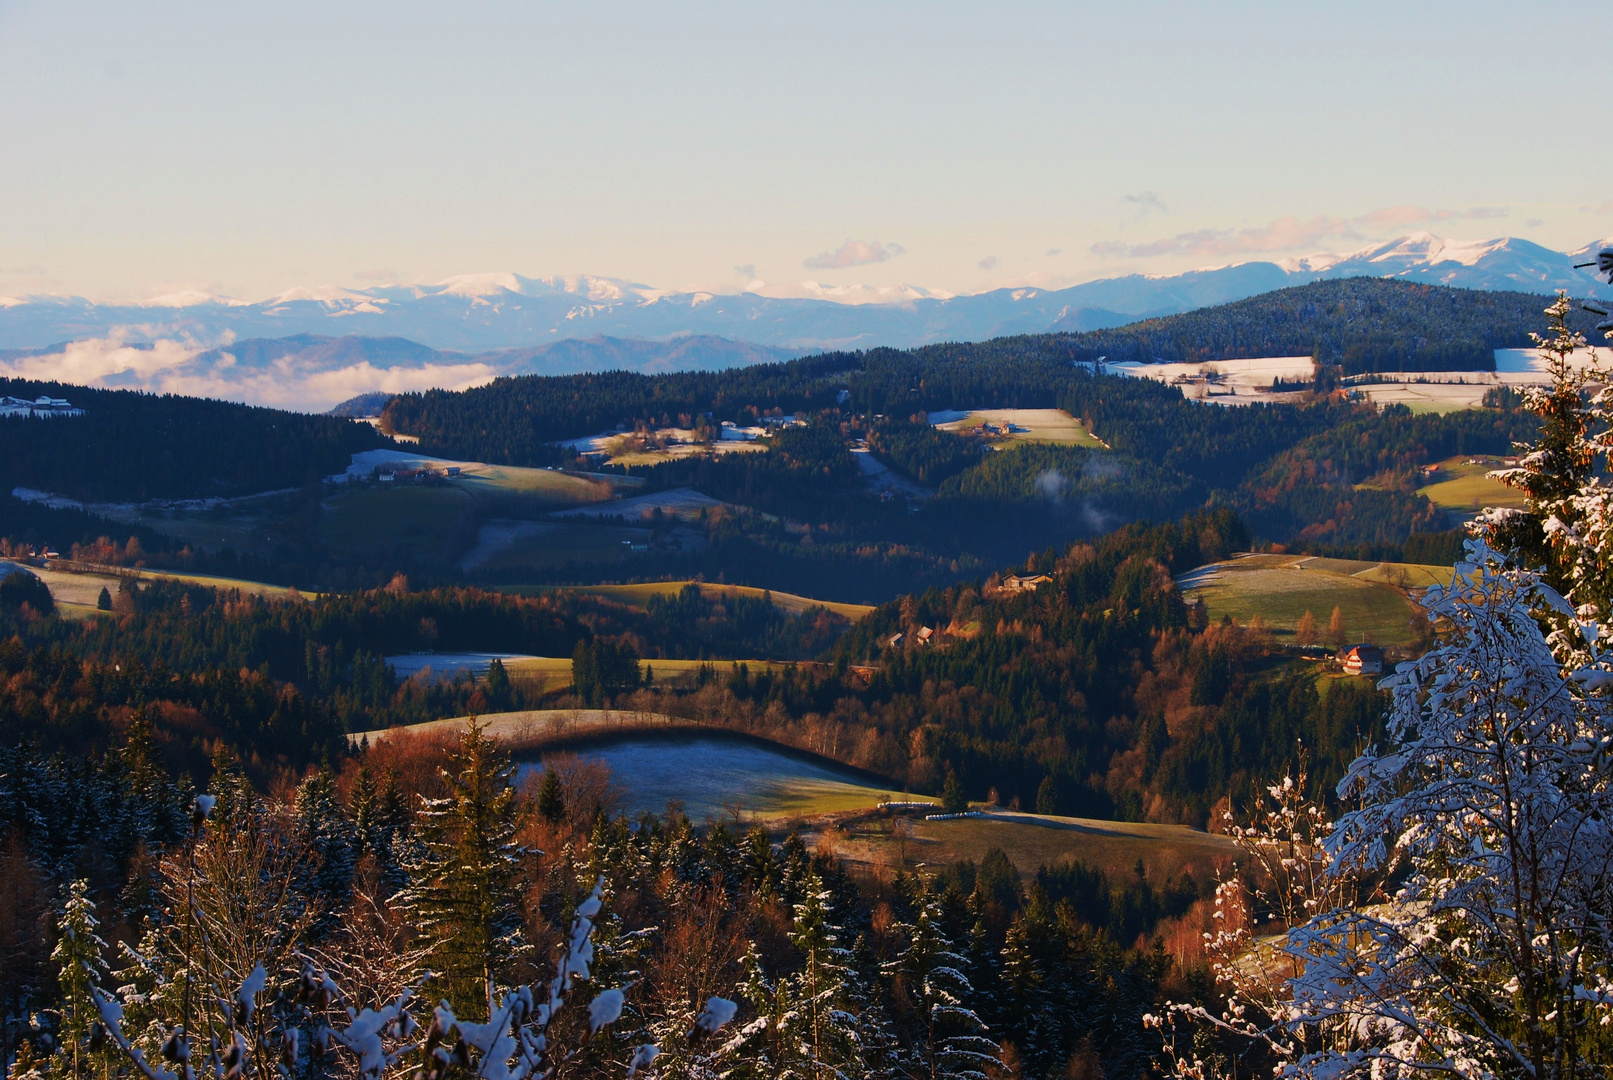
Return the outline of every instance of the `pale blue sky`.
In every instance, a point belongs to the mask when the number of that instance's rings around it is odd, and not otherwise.
[[[1613,232],[1602,51],[1613,38],[1613,4],[1442,4],[742,4],[32,3],[0,2],[0,296],[52,291],[135,299],[192,287],[256,300],[293,286],[437,280],[456,273],[595,274],[679,289],[739,290],[754,275],[780,296],[824,286],[912,284],[957,293],[1022,282],[1053,286],[1136,270],[1154,272],[1349,248],[1419,228],[1462,239],[1516,234],[1564,249]]]

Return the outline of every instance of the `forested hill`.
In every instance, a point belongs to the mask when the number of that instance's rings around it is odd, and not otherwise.
[[[1528,346],[1528,332],[1543,327],[1541,296],[1448,288],[1369,278],[1314,283],[1199,311],[1083,334],[1027,335],[974,343],[837,353],[719,373],[688,373],[648,376],[623,372],[555,377],[518,376],[459,393],[440,391],[400,395],[385,410],[389,423],[440,452],[510,463],[545,463],[556,456],[546,443],[642,422],[676,423],[704,412],[740,422],[772,408],[790,412],[828,408],[847,390],[852,411],[905,416],[919,409],[1052,406],[1061,402],[1077,379],[1074,362],[1191,361],[1273,355],[1314,355],[1351,373],[1374,370],[1489,370],[1494,349]],[[1594,319],[1576,311],[1575,324],[1588,333]],[[1105,397],[1143,398],[1149,391],[1116,391]],[[1169,389],[1155,399],[1178,396]]]
[[[21,486],[93,501],[139,501],[152,498],[184,498],[240,495],[304,485],[346,468],[353,452],[381,445],[383,440],[370,425],[333,417],[307,415],[207,399],[88,388],[55,383],[0,379],[0,395],[34,399],[42,395],[65,398],[85,413],[79,417],[0,419],[0,492]]]
[[[1491,292],[1423,285],[1375,278],[1353,278],[1284,289],[1224,305],[1073,336],[1071,346],[1082,360],[1105,356],[1108,362],[1187,362],[1265,356],[1314,356],[1326,363],[1343,365],[1346,374],[1399,370],[1492,370],[1494,349],[1528,347],[1530,330],[1541,330],[1543,297],[1523,292]],[[1577,328],[1589,335],[1597,320],[1581,310],[1573,316]]]

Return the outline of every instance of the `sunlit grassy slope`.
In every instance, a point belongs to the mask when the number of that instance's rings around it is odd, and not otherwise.
[[[606,597],[639,607],[647,605],[649,598],[655,595],[669,596],[677,595],[690,581],[667,581],[619,585],[605,585],[578,587],[575,591]],[[775,607],[796,615],[814,606],[821,606],[850,620],[856,621],[873,610],[873,606],[820,600],[795,594],[773,591],[769,594]],[[703,594],[709,597],[727,593],[743,596],[760,598],[768,591],[756,587],[699,583]]]
[[[1406,591],[1449,582],[1453,568],[1414,564],[1361,562],[1285,555],[1256,555],[1205,566],[1179,578],[1184,593],[1205,603],[1212,622],[1227,614],[1245,625],[1258,615],[1278,636],[1290,636],[1308,610],[1325,633],[1333,608],[1340,608],[1348,638],[1384,645],[1411,645],[1413,608]]]
[[[1419,489],[1418,494],[1425,496],[1442,510],[1473,511],[1491,506],[1515,508],[1524,506],[1523,493],[1491,479],[1487,474],[1501,465],[1498,460],[1486,458],[1453,457],[1440,463],[1435,475],[1438,480]]]

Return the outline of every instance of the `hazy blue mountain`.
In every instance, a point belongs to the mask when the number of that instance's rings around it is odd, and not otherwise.
[[[390,363],[409,363],[407,348],[376,343],[403,340],[412,347],[480,354],[498,350],[538,350],[544,345],[582,339],[654,341],[725,339],[794,354],[821,349],[910,346],[944,340],[983,340],[1008,334],[1110,328],[1142,317],[1177,313],[1324,278],[1383,276],[1461,287],[1609,296],[1608,286],[1571,264],[1601,245],[1561,254],[1516,237],[1470,244],[1419,233],[1343,255],[1321,254],[1278,262],[1260,261],[1166,276],[1129,275],[1060,289],[1014,288],[942,299],[905,287],[891,303],[844,304],[820,299],[773,299],[752,294],[664,293],[639,284],[597,277],[535,279],[513,274],[469,275],[426,286],[296,289],[257,304],[187,292],[138,305],[98,303],[74,297],[0,298],[0,350],[38,349],[51,343],[117,334],[123,339],[236,340],[228,349],[243,364],[253,363],[239,351],[250,339],[283,342],[305,335],[365,344],[328,346],[344,350],[383,349]],[[643,348],[549,352],[540,370],[584,370],[619,354],[625,367],[659,362],[705,366],[717,362],[707,345],[689,344],[672,354],[646,359]],[[260,359],[297,353],[308,358],[326,346],[268,344]]]

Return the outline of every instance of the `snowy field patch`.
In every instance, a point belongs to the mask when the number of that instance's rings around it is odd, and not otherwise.
[[[478,680],[485,677],[494,659],[498,659],[507,666],[517,661],[541,659],[530,655],[492,652],[445,652],[441,653],[415,653],[385,657],[400,679],[406,679],[423,672],[428,672],[438,680],[448,681],[460,674],[467,674]]]
[[[679,802],[692,821],[718,819],[738,813],[768,817],[867,807],[902,797],[902,793],[872,787],[855,773],[738,739],[699,736],[668,739],[631,739],[578,751],[582,758],[601,761],[610,768],[612,779],[622,792],[621,809],[631,817],[644,812],[663,813],[669,801]],[[542,768],[541,762],[528,761],[519,766],[522,773]]]

